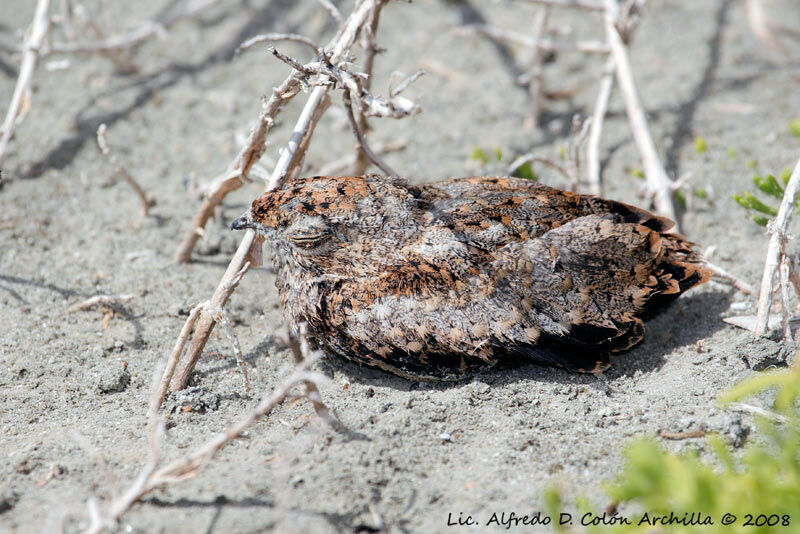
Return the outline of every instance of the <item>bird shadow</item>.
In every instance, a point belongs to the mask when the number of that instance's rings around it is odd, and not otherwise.
[[[324,372],[340,371],[353,381],[371,386],[384,387],[404,391],[442,391],[453,388],[459,388],[475,380],[494,385],[504,385],[518,382],[531,381],[570,385],[595,383],[599,380],[610,380],[639,373],[650,373],[658,370],[666,363],[667,357],[677,349],[694,344],[698,341],[709,337],[726,326],[719,317],[729,307],[732,296],[729,291],[707,291],[684,297],[669,305],[661,312],[646,323],[644,341],[629,351],[611,356],[612,367],[601,375],[573,373],[562,369],[534,364],[518,358],[510,359],[487,371],[458,381],[448,382],[429,382],[408,380],[341,358],[327,358],[319,364]]]

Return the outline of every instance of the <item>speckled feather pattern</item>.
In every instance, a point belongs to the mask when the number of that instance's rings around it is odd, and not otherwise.
[[[484,370],[507,358],[520,358],[583,372],[597,372],[609,367],[609,354],[630,348],[643,338],[642,318],[690,288],[708,280],[711,274],[692,245],[680,235],[667,233],[673,222],[627,204],[567,192],[517,178],[472,177],[411,186],[374,175],[350,177],[318,177],[298,179],[253,201],[252,210],[233,224],[234,228],[253,227],[272,244],[282,307],[292,327],[308,322],[314,343],[330,352],[413,379],[458,380]]]

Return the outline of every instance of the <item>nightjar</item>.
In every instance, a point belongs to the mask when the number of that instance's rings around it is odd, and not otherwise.
[[[252,209],[231,224],[232,229],[253,228],[271,244],[283,311],[293,328],[305,320],[314,343],[329,352],[415,380],[459,380],[515,357],[582,372],[598,372],[609,367],[609,355],[629,348],[643,340],[643,318],[712,276],[700,255],[683,236],[667,232],[674,222],[627,204],[555,189],[528,180],[506,177],[470,177],[412,186],[375,175],[339,177],[326,176],[295,179],[253,201]]]

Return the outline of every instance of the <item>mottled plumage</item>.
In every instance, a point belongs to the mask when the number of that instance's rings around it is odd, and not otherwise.
[[[585,372],[607,369],[609,354],[630,348],[643,339],[642,317],[711,277],[701,258],[682,236],[666,233],[674,223],[638,208],[609,200],[562,191],[522,179],[474,177],[410,186],[373,175],[358,177],[318,177],[295,180],[255,200],[250,211],[232,224],[232,228],[255,228],[272,245],[282,307],[291,325],[307,321],[314,341],[326,351],[412,379],[457,380],[488,368],[505,358],[516,357]]]

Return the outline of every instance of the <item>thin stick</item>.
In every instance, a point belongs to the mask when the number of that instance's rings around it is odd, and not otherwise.
[[[247,178],[249,170],[260,158],[266,149],[266,137],[274,123],[274,119],[284,104],[300,92],[302,73],[294,71],[286,78],[279,87],[273,89],[272,95],[266,102],[262,102],[262,109],[256,125],[251,131],[245,144],[226,172],[214,180],[210,186],[200,208],[193,218],[191,225],[173,258],[176,263],[184,263],[189,261],[195,245],[201,234],[200,232],[214,212],[216,208],[228,193],[239,188]]]
[[[337,25],[341,27],[344,23],[344,19],[341,13],[337,7],[329,0],[318,0],[322,7],[328,11],[332,18],[336,21]]]
[[[549,159],[535,156],[531,152],[518,157],[510,164],[507,172],[510,175],[514,173],[520,167],[526,163],[531,162],[535,162],[543,164],[557,171],[569,181],[571,177],[570,173],[562,166]]]
[[[529,70],[530,78],[528,90],[529,96],[529,110],[523,125],[524,131],[531,131],[536,128],[541,113],[542,99],[542,94],[544,90],[544,70],[543,65],[545,57],[544,51],[537,46],[534,49],[532,62]],[[538,10],[534,19],[532,30],[532,38],[537,42],[541,41],[547,29],[547,23],[549,15],[549,6],[544,6]]]
[[[784,341],[789,343],[793,342],[791,330],[789,324],[790,307],[789,278],[789,259],[786,254],[782,254],[779,269],[779,274],[782,309],[782,325]]]
[[[48,14],[49,6],[49,0],[38,0],[31,28],[24,44],[23,56],[17,81],[11,101],[2,126],[2,131],[0,135],[0,166],[1,166],[9,143],[17,125],[17,120],[26,97],[30,95],[30,88],[34,71],[40,54],[40,49],[49,29],[50,21]]]
[[[591,123],[591,118],[585,121],[581,119],[580,115],[576,114],[573,118],[572,123],[571,136],[568,144],[567,151],[569,158],[570,191],[578,192],[580,187],[581,149],[587,137]]]
[[[149,459],[129,488],[122,494],[111,502],[105,515],[94,512],[90,526],[83,533],[88,534],[96,534],[116,527],[118,520],[136,502],[149,492],[161,486],[193,477],[203,468],[224,445],[241,436],[243,432],[258,420],[267,414],[285,399],[291,389],[297,384],[325,380],[320,375],[307,371],[316,360],[312,358],[303,361],[292,374],[285,379],[269,394],[265,394],[257,406],[243,417],[230,425],[222,432],[212,437],[192,452],[159,468],[160,447],[163,425],[155,425],[155,429],[152,433]]]
[[[616,67],[614,57],[612,56],[607,59],[604,69],[591,122],[589,138],[587,148],[587,173],[590,194],[603,196],[603,186],[600,171],[600,159],[599,155],[603,124],[608,108],[609,100],[614,82],[614,74]]]
[[[291,337],[287,330],[282,342],[292,351],[296,365],[300,365],[304,361],[314,357],[313,352],[310,347],[307,336],[308,325],[303,323],[299,325],[300,333],[299,338]],[[335,415],[322,401],[317,385],[313,381],[305,382],[305,395],[312,404],[317,414],[330,426],[337,429],[341,427],[341,424]]]
[[[743,403],[733,403],[728,406],[729,409],[740,412],[755,414],[780,423],[787,424],[791,423],[791,419],[783,415],[767,410],[763,408]]]
[[[355,164],[357,153],[352,153],[326,164],[315,171],[318,175],[333,175],[341,172]],[[391,141],[386,143],[376,143],[373,149],[376,154],[384,154],[399,151],[405,149],[408,144],[408,140]]]
[[[245,41],[238,46],[235,51],[235,54],[239,54],[244,50],[248,49],[258,44],[266,42],[283,41],[289,41],[304,44],[312,49],[316,56],[319,52],[320,46],[309,38],[300,34],[286,33],[268,33],[255,36]]]
[[[765,334],[767,329],[767,324],[771,303],[774,277],[780,261],[780,257],[784,250],[787,237],[787,229],[800,189],[800,160],[798,160],[787,185],[776,217],[768,226],[771,236],[766,257],[759,296],[755,337],[759,337]]]
[[[545,51],[575,51],[587,53],[595,53],[604,54],[609,52],[609,47],[607,43],[596,41],[579,41],[575,42],[559,41],[548,39],[535,39],[527,35],[487,25],[479,24],[469,25],[458,28],[453,32],[457,35],[463,35],[471,32],[482,34],[493,39],[508,42],[532,49],[539,49]]]
[[[755,292],[754,287],[742,280],[736,277],[721,267],[714,264],[706,260],[704,265],[713,272],[714,277],[720,279],[720,281],[727,282],[741,292],[748,295]]]
[[[216,3],[219,0],[197,0],[190,3],[183,9],[171,14],[160,21],[145,21],[133,30],[96,41],[81,43],[54,43],[44,52],[45,56],[64,53],[79,53],[106,52],[132,48],[154,36],[161,35],[174,24],[184,19],[194,17],[206,8]]]
[[[151,402],[149,408],[149,418],[153,419],[166,395],[176,367],[186,343],[197,320],[202,310],[208,302],[207,301],[194,307],[190,312],[189,316],[183,326],[173,349],[165,365],[162,377],[159,383],[158,392],[151,397]]]
[[[376,37],[383,0],[378,0],[373,8],[369,22],[362,33],[363,45],[365,52],[363,71],[366,76],[362,83],[363,91],[370,92],[375,56],[380,50],[376,41]],[[370,161],[375,162],[367,151],[371,151],[367,145],[365,150],[366,142],[364,136],[368,126],[366,110],[362,108],[358,112],[357,124],[353,129],[357,139],[355,146],[357,156],[353,171],[354,176],[364,174],[369,165]]]
[[[70,306],[66,311],[66,313],[71,313],[88,309],[97,306],[108,306],[121,303],[128,302],[134,298],[134,295],[129,295],[98,295],[90,298],[82,302]]]
[[[654,204],[658,213],[676,221],[674,231],[679,231],[677,223],[676,213],[672,198],[671,181],[665,171],[652,138],[643,108],[639,99],[626,46],[615,23],[618,6],[616,0],[606,0],[605,24],[607,37],[616,65],[616,76],[622,94],[634,139],[643,164],[646,179],[649,189],[654,193]]]
[[[130,174],[125,167],[121,164],[116,156],[110,149],[105,136],[107,128],[105,122],[98,127],[96,134],[98,145],[102,154],[111,164],[114,168],[117,174],[121,176],[126,183],[132,188],[140,200],[141,205],[142,215],[146,217],[149,213],[150,203],[143,189],[135,179]]]
[[[346,91],[344,105],[351,128],[357,140],[356,147],[361,152],[373,163],[387,175],[395,179],[399,178],[398,174],[370,148],[357,120],[354,115],[353,107],[357,107],[351,100],[350,95],[350,91]],[[358,162],[355,168],[360,168]],[[358,115],[364,117],[363,112]]]
[[[319,85],[312,91],[287,145],[282,152],[267,186],[268,191],[280,186],[290,170],[301,141],[313,122],[312,118],[316,107],[322,105],[329,87],[328,85]],[[260,242],[252,229],[248,229],[241,242],[211,300],[213,305],[222,308],[236,286],[228,286],[228,281],[234,277],[244,265],[246,260],[260,249]],[[213,318],[203,313],[199,320],[186,355],[186,360],[170,387],[174,392],[184,388],[214,326]],[[362,1],[355,9],[333,43],[330,62],[339,61],[352,46],[373,5],[371,1]]]

